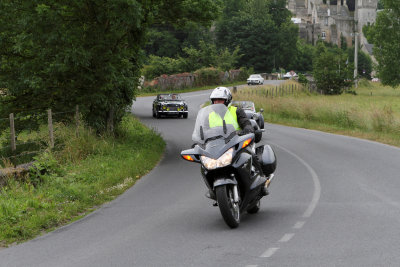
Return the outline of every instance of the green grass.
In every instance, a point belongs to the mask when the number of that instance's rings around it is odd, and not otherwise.
[[[148,88],[144,89],[138,91],[138,95],[136,95],[140,97],[143,96],[154,96],[161,93],[185,93],[189,92],[207,90],[215,88],[219,86],[223,86],[227,87],[245,84],[247,82],[245,81],[237,81],[239,82],[230,83],[219,85],[212,85],[199,87],[195,87],[175,90],[176,89],[166,90],[160,90]]]
[[[362,81],[356,91],[358,95],[344,94],[336,96],[327,96],[302,92],[271,98],[266,96],[262,89],[257,89],[244,88],[234,95],[234,100],[247,100],[254,101],[257,108],[264,108],[264,117],[267,122],[275,123],[304,128],[313,129],[359,137],[397,146],[400,146],[400,88],[394,89],[390,87],[383,86],[378,83],[373,83],[366,81]],[[268,87],[263,89],[267,91]]]
[[[118,129],[116,137],[105,136],[99,137],[93,134],[90,130],[82,128],[79,131],[79,137],[75,137],[75,128],[67,126],[58,126],[59,149],[53,152],[48,151],[37,158],[36,164],[37,170],[31,172],[29,176],[18,179],[9,179],[7,185],[0,189],[0,245],[6,246],[14,242],[20,242],[31,238],[77,219],[90,212],[98,206],[113,199],[135,183],[142,176],[154,167],[162,155],[166,144],[158,134],[142,125],[138,120],[131,116],[126,116]]]

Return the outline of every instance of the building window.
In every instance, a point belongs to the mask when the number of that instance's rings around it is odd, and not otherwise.
[[[327,27],[328,23],[328,18],[325,18],[325,24]]]
[[[326,33],[324,30],[321,35],[321,39],[324,40],[326,39]]]

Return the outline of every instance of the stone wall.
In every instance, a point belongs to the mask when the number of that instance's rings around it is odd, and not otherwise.
[[[195,86],[198,75],[194,73],[179,73],[181,74],[167,75],[163,75],[154,79],[154,80],[144,82],[144,87],[152,87],[156,88],[160,90],[173,90],[177,89],[190,88]],[[229,70],[231,71],[221,72],[219,74],[220,83],[237,80],[240,76],[241,70]]]

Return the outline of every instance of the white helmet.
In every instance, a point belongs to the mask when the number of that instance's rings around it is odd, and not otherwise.
[[[214,89],[210,96],[210,99],[213,104],[213,102],[214,99],[223,99],[225,100],[225,104],[227,107],[230,103],[232,99],[232,95],[230,91],[227,87],[218,87]]]

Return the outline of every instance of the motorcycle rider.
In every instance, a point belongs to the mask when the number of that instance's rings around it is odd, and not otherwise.
[[[228,107],[228,110],[236,121],[238,123],[235,127],[239,135],[242,135],[250,133],[254,133],[254,130],[249,119],[247,117],[245,112],[242,108],[231,105],[232,97],[230,90],[226,87],[216,87],[212,92],[210,96],[211,104],[223,104]],[[260,170],[260,164],[256,155],[254,153],[253,160],[257,166]],[[262,192],[264,196],[269,194],[266,184]],[[209,198],[212,192],[206,194]]]

